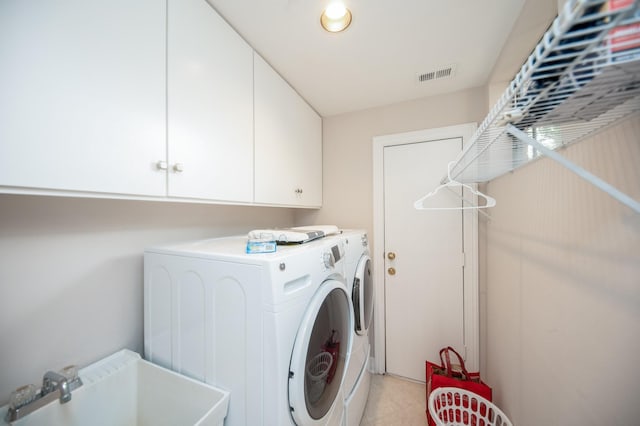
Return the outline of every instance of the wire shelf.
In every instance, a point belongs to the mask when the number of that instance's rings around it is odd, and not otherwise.
[[[526,140],[530,137],[545,147],[553,150],[573,143],[629,115],[640,111],[640,21],[639,0],[569,0],[499,100],[489,113],[451,169],[451,177],[459,182],[472,183],[487,182],[542,156],[541,151]],[[509,124],[527,134],[526,139],[509,132]]]

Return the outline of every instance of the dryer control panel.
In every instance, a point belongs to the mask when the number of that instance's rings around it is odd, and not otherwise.
[[[344,255],[344,249],[341,245],[337,244],[332,246],[331,246],[329,250],[323,253],[323,259],[324,266],[328,269],[334,268],[336,263],[343,259]]]

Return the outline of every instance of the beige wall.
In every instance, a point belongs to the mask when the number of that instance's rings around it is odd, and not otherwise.
[[[486,327],[484,331],[486,367],[484,377],[494,388],[494,399],[518,426],[553,425],[635,425],[640,417],[640,369],[637,362],[640,351],[640,215],[549,159],[542,159],[487,184],[487,192],[497,200],[497,206],[491,210],[492,220],[486,224]],[[591,139],[572,146],[562,152],[566,157],[607,181],[636,200],[640,200],[640,114],[632,119]]]
[[[172,203],[6,195],[0,195],[0,406],[7,403],[12,390],[26,383],[39,384],[45,370],[61,368],[69,364],[86,365],[122,348],[143,352],[143,249],[148,246],[184,240],[244,233],[255,227],[276,226],[290,226],[293,222],[293,213],[291,209],[202,205]]]
[[[486,95],[484,89],[478,88],[450,94],[421,99],[388,106],[324,118],[323,123],[323,208],[316,211],[296,211],[296,221],[300,224],[334,224],[344,228],[363,228],[368,230],[371,237],[373,228],[372,197],[372,138],[377,136],[481,121],[486,113]]]

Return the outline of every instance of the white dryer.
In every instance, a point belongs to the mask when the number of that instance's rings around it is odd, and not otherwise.
[[[369,330],[372,320],[374,301],[374,292],[372,274],[372,262],[370,257],[366,230],[345,230],[342,235],[345,241],[346,255],[346,275],[349,293],[352,299],[352,305],[354,312],[354,327],[352,331],[353,340],[352,349],[349,356],[344,386],[345,404],[345,426],[359,425],[362,417],[369,393],[371,377],[369,369],[370,349]]]
[[[144,342],[146,359],[194,378],[230,391],[230,403],[225,425],[337,425],[343,422],[344,398],[342,386],[346,370],[346,360],[352,344],[353,314],[344,276],[344,241],[337,237],[328,237],[301,245],[277,247],[276,253],[245,254],[246,236],[208,240],[146,250],[144,260]],[[340,344],[326,345],[333,335]]]

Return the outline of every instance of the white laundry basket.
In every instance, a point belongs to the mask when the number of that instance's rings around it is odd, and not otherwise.
[[[491,402],[476,394],[462,389],[451,387],[441,387],[432,391],[429,397],[428,404],[429,413],[437,426],[513,426],[505,414],[496,406]]]
[[[314,356],[307,364],[307,377],[309,381],[308,392],[308,398],[311,403],[317,402],[320,398],[325,388],[327,376],[333,362],[333,357],[330,352],[323,351]]]

